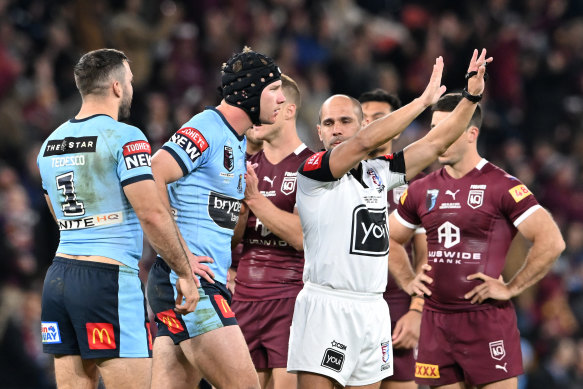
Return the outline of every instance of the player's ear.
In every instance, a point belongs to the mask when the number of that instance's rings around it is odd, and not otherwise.
[[[321,127],[318,123],[317,127],[317,131],[320,141],[323,141],[321,133]]]
[[[470,126],[467,130],[468,141],[471,143],[473,143],[477,142],[477,141],[479,134],[480,131],[478,127],[474,126]]]
[[[113,92],[116,97],[120,98],[122,97],[123,89],[121,84],[118,80],[114,80],[112,84],[112,88]]]
[[[285,111],[286,116],[285,117],[286,120],[290,120],[291,119],[295,116],[297,108],[295,104],[291,103],[290,104],[286,104]]]

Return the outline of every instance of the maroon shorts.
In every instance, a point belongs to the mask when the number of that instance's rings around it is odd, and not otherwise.
[[[514,377],[523,373],[520,339],[515,313],[512,303],[507,303],[502,306],[476,311],[452,313],[442,313],[424,309],[422,318],[418,354],[415,371],[415,381],[419,384],[434,386],[451,384],[457,382],[466,382],[473,385],[480,385]]]
[[[393,356],[394,364],[393,375],[384,379],[383,381],[411,381],[415,379],[414,375],[415,369],[415,360],[414,349],[398,349],[393,347]],[[397,322],[409,309],[410,302],[402,299],[388,299],[385,297],[388,303],[391,317],[391,326],[393,332]]]
[[[247,302],[243,301],[233,301],[231,306],[236,315],[238,323],[243,333],[256,369],[279,368],[286,368],[287,362],[289,337],[295,302],[296,298],[285,298],[272,300]]]

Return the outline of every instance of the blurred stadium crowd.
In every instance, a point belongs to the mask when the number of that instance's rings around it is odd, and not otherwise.
[[[445,65],[444,83],[450,91],[462,89],[467,58],[474,47],[485,47],[495,60],[488,68],[490,78],[483,104],[485,119],[481,136],[481,154],[523,181],[557,220],[568,246],[547,278],[515,300],[521,333],[524,339],[524,359],[528,374],[519,381],[522,388],[582,388],[583,380],[583,2],[579,0],[496,0],[480,1],[414,0],[185,0],[181,1],[137,0],[0,0],[0,251],[0,388],[53,388],[51,357],[42,354],[40,336],[40,294],[44,274],[52,259],[59,235],[43,198],[35,159],[41,143],[56,126],[75,115],[81,102],[73,81],[72,68],[83,52],[108,46],[123,50],[131,60],[134,77],[134,100],[130,122],[145,131],[155,151],[179,126],[205,106],[218,103],[219,68],[226,59],[246,45],[275,58],[282,71],[297,80],[304,98],[299,121],[300,137],[314,150],[319,148],[315,127],[320,105],[333,92],[356,96],[377,86],[398,94],[406,103],[423,91],[435,57],[444,55]],[[430,128],[427,115],[412,124],[395,146],[407,144]]]

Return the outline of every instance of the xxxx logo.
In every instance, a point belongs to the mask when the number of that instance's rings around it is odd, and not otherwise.
[[[416,363],[415,376],[415,377],[420,378],[440,378],[439,370],[439,366],[430,364]]]

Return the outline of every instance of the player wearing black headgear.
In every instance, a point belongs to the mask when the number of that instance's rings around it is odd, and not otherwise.
[[[215,388],[259,388],[260,384],[246,344],[234,313],[230,307],[231,294],[226,287],[227,271],[231,263],[231,239],[239,217],[245,192],[245,131],[255,123],[273,124],[285,101],[279,69],[268,57],[246,49],[231,58],[223,67],[223,99],[217,107],[209,107],[186,122],[152,158],[152,169],[158,188],[169,209],[173,209],[194,273],[200,277],[199,293],[201,298],[192,314],[182,315],[172,310],[177,294],[168,281],[176,277],[161,259],[157,259],[148,275],[148,299],[158,324],[158,331],[154,349],[151,386],[155,388],[171,385],[175,388],[196,386],[203,375]]]
[[[223,97],[227,104],[235,106],[244,110],[249,116],[254,125],[271,124],[261,120],[260,113],[260,102],[262,93],[265,87],[281,78],[281,72],[279,68],[272,59],[262,54],[252,51],[249,47],[245,47],[243,51],[232,56],[222,67],[222,89]]]

